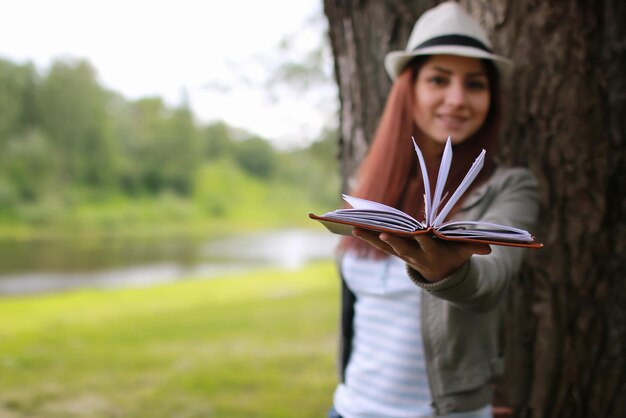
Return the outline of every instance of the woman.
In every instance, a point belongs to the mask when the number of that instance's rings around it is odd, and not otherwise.
[[[460,418],[491,417],[492,379],[502,372],[503,361],[499,345],[503,297],[522,261],[523,250],[509,247],[443,242],[423,235],[411,240],[388,234],[355,229],[353,236],[340,243],[340,269],[343,285],[340,378],[329,417],[357,418],[416,417],[446,416]],[[527,169],[499,167],[494,160],[501,109],[499,98],[501,83],[510,73],[511,62],[492,53],[485,31],[457,3],[448,2],[429,10],[417,22],[405,50],[388,53],[384,64],[394,82],[370,150],[359,171],[351,195],[389,204],[418,217],[423,213],[423,184],[417,160],[410,143],[412,135],[425,156],[429,177],[435,179],[447,137],[452,137],[454,156],[446,190],[454,190],[482,148],[487,150],[485,165],[480,175],[450,214],[449,219],[479,220],[531,229],[538,215],[537,182]]]

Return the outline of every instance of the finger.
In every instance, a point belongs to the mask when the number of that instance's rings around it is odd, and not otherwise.
[[[362,240],[373,246],[375,248],[379,250],[390,254],[395,256],[395,253],[392,248],[386,243],[382,241],[379,237],[380,233],[374,232],[359,228],[355,228],[352,232],[353,236]]]
[[[455,246],[458,252],[468,255],[476,254],[481,255],[486,255],[491,253],[491,247],[487,244],[479,243],[457,242],[443,241],[430,236],[416,236],[415,239],[426,254],[432,254],[440,250],[442,245]]]
[[[463,243],[464,251],[465,251],[471,254],[483,255],[487,255],[491,253],[491,246],[487,244],[477,243]]]
[[[414,240],[385,233],[380,235],[380,239],[388,244],[394,251],[398,255],[403,258],[414,259],[421,253],[420,247],[416,244]]]
[[[432,254],[436,252],[441,244],[441,243],[435,240],[432,236],[422,235],[416,235],[414,239],[415,239],[424,253],[428,254]]]

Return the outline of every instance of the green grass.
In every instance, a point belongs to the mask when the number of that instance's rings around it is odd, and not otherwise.
[[[239,276],[208,280],[190,279],[148,288],[107,291],[78,291],[51,295],[0,299],[0,417],[91,417],[211,417],[240,418],[323,417],[330,404],[336,379],[335,366],[338,286],[333,264],[328,261],[313,264],[300,271],[292,272],[276,270],[260,271]]]

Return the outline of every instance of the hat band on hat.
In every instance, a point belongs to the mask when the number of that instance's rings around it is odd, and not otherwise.
[[[463,35],[458,35],[454,34],[452,35],[445,35],[432,38],[422,43],[414,48],[414,50],[427,47],[447,45],[464,46],[477,48],[485,51],[490,53],[494,52],[490,48],[475,38]]]

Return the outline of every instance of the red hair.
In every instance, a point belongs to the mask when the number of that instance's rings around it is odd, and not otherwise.
[[[392,87],[368,153],[357,171],[357,183],[349,194],[389,205],[400,209],[419,220],[424,220],[424,191],[423,180],[411,139],[413,136],[424,155],[427,170],[430,179],[435,179],[443,151],[443,144],[437,152],[428,151],[433,147],[416,126],[413,116],[415,107],[413,86],[420,70],[429,57],[421,56],[409,65],[397,78]],[[483,126],[473,135],[465,141],[453,146],[454,157],[446,185],[447,192],[455,190],[482,149],[487,149],[484,167],[478,177],[457,205],[467,196],[468,192],[485,181],[493,172],[501,110],[498,83],[498,74],[492,62],[484,60],[484,66],[488,77],[491,96],[490,108]],[[342,250],[354,249],[362,256],[381,257],[385,255],[379,252],[365,242],[352,237],[344,237],[338,247]],[[434,192],[435,182],[431,180],[431,193]],[[453,210],[449,217],[457,211]]]

